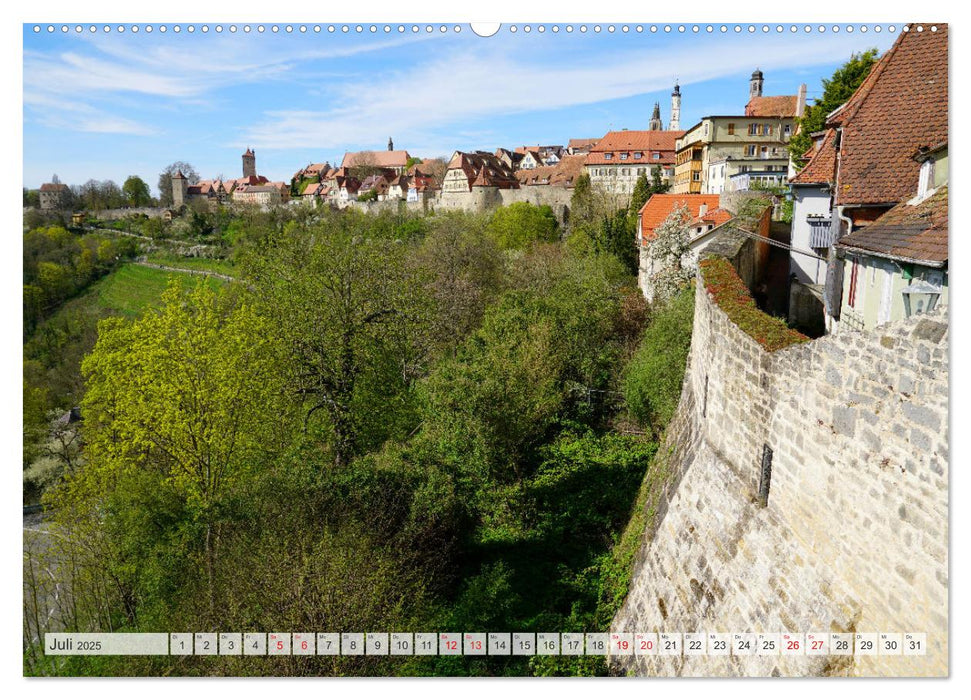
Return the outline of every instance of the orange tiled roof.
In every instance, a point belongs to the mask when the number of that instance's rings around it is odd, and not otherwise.
[[[761,96],[751,98],[745,109],[745,116],[758,117],[793,117],[797,116],[798,96],[794,95],[785,96]]]
[[[719,208],[720,195],[696,194],[655,194],[648,199],[639,212],[641,227],[641,243],[645,244],[654,238],[654,229],[666,220],[676,208],[683,205],[688,207],[688,219],[686,224],[696,221],[709,221],[717,226],[731,219],[732,215],[726,210]],[[700,214],[702,205],[707,205],[708,210],[704,217]]]
[[[587,165],[602,164],[620,164],[620,153],[629,153],[629,158],[623,162],[627,164],[634,163],[673,164],[675,159],[675,141],[686,133],[685,131],[635,131],[624,130],[609,132],[589,151]],[[660,152],[661,156],[659,160],[653,159],[652,152]],[[608,153],[614,154],[609,160],[603,156]],[[638,152],[642,154],[640,159],[634,158]]]
[[[837,205],[887,204],[909,199],[917,183],[920,164],[912,158],[920,147],[932,146],[948,141],[948,25],[940,23],[936,32],[904,31],[847,103],[831,116],[830,124],[842,125],[839,169],[835,192]]]
[[[342,168],[349,168],[363,166],[373,166],[381,168],[404,168],[410,156],[408,152],[404,150],[396,150],[392,151],[371,151],[351,152],[345,153],[342,163]]]
[[[836,130],[829,128],[814,149],[810,149],[811,156],[809,161],[798,174],[790,180],[790,184],[820,184],[831,183],[835,180],[837,155],[835,146]]]

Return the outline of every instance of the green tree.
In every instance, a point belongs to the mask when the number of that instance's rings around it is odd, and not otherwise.
[[[537,206],[527,202],[517,202],[508,206],[497,208],[486,230],[488,235],[496,242],[500,249],[523,249],[536,242],[552,242],[558,240],[558,224],[551,208],[547,205]]]
[[[122,186],[122,191],[128,204],[133,207],[148,206],[151,202],[151,196],[149,186],[141,178],[136,175],[131,175],[125,181]]]
[[[338,212],[308,226],[289,223],[281,233],[268,235],[256,250],[245,257],[243,268],[276,325],[275,332],[288,345],[293,394],[304,404],[305,425],[310,427],[312,418],[324,416],[335,466],[345,466],[361,449],[379,444],[398,427],[388,405],[408,406],[404,397],[410,382],[423,373],[425,342],[420,333],[426,311],[419,272],[405,265],[403,244],[373,237],[369,227],[372,218],[358,212]]]
[[[189,545],[201,550],[210,599],[210,612],[216,610],[212,574],[217,552],[216,526],[231,494],[264,465],[268,465],[285,443],[289,425],[278,344],[266,321],[249,304],[219,297],[204,283],[186,294],[174,282],[164,294],[162,309],[133,322],[110,318],[100,324],[97,345],[81,366],[88,386],[83,402],[86,463],[69,477],[68,484],[53,497],[68,506],[99,510],[123,523],[129,518],[151,518],[146,501],[126,487],[164,491],[180,503],[189,530],[198,531],[202,541]]]
[[[651,195],[651,186],[648,181],[646,174],[641,174],[636,181],[632,194],[629,206],[629,216],[636,221],[639,212]]]
[[[25,187],[23,189],[23,207],[39,207],[40,203],[39,190],[32,190]]]
[[[650,427],[655,434],[659,433],[672,417],[680,399],[683,377],[692,334],[694,295],[692,288],[684,289],[667,304],[663,304],[655,314],[624,374],[623,391],[629,412],[641,424]]]
[[[811,133],[820,131],[824,128],[827,115],[846,102],[869,74],[877,60],[878,52],[876,47],[860,53],[854,53],[849,60],[836,70],[830,78],[822,80],[823,94],[821,98],[816,98],[813,105],[807,106],[805,112],[799,121],[797,132],[789,141],[789,153],[799,168],[806,163],[803,156],[812,145]]]

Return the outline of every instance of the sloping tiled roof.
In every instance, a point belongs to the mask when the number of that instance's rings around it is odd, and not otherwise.
[[[814,152],[810,150],[812,154],[809,161],[798,174],[790,180],[790,184],[818,184],[831,183],[835,181],[837,155],[835,147],[836,130],[831,128],[825,133]]]
[[[609,132],[592,147],[588,156],[587,164],[618,164],[620,160],[619,155],[615,155],[609,160],[604,157],[605,153],[619,154],[626,153],[631,154],[624,164],[639,163],[673,163],[675,156],[675,141],[687,132],[681,131],[637,131],[624,130]],[[661,152],[661,160],[654,160],[651,156],[651,152]],[[643,154],[640,159],[634,157],[638,152]]]
[[[548,166],[541,166],[536,168],[516,171],[515,175],[521,185],[531,186],[544,185],[572,188],[576,178],[580,174],[587,159],[585,154],[569,156],[563,156],[556,165]]]
[[[60,183],[45,183],[41,185],[40,190],[42,192],[60,192],[65,191],[69,188],[67,185]]]
[[[948,188],[944,186],[920,203],[912,205],[905,202],[893,207],[869,225],[840,239],[836,246],[860,249],[893,258],[942,264],[948,261]]]
[[[936,24],[937,31],[918,31],[914,28],[902,34],[845,106],[832,115],[831,122],[841,124],[843,129],[836,195],[837,205],[882,204],[906,200],[911,196],[918,182],[919,163],[912,158],[919,148],[948,141],[948,32],[946,24]]]
[[[468,152],[462,152],[456,151],[447,167],[448,171],[458,168],[463,170],[471,186],[493,186],[502,189],[514,189],[519,187],[519,182],[513,172],[498,158],[492,153],[482,151]]]
[[[696,194],[654,194],[648,199],[639,212],[641,225],[640,231],[642,243],[646,243],[654,238],[654,229],[666,220],[677,207],[687,206],[689,218],[686,223],[700,219],[702,205],[707,205],[708,212],[711,216],[711,222],[718,226],[732,218],[731,214],[725,210],[719,208],[720,195]]]
[[[578,139],[570,139],[568,143],[568,148],[573,149],[589,149],[593,147],[601,140],[597,138],[580,138]]]
[[[752,97],[745,108],[745,116],[756,117],[796,117],[798,107],[798,96],[794,95],[784,96],[764,96]]]
[[[372,166],[382,168],[404,168],[410,156],[406,150],[395,150],[393,151],[371,151],[351,152],[345,153],[342,163],[342,168],[348,168],[364,166]]]

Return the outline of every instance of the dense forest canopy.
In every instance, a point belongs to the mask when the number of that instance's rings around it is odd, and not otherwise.
[[[182,240],[218,251],[209,268],[227,272],[225,280],[173,274],[166,289],[137,313],[82,313],[85,299],[108,299],[115,276],[146,271],[109,246],[127,245],[132,237],[38,228],[25,236],[25,278],[36,313],[25,333],[25,390],[38,404],[24,448],[60,470],[43,484],[64,561],[71,561],[71,626],[86,630],[445,630],[604,631],[626,590],[637,529],[627,524],[641,508],[658,439],[677,402],[690,336],[692,301],[690,286],[668,304],[649,308],[637,288],[620,239],[633,234],[628,210],[589,203],[589,218],[575,218],[565,231],[547,208],[516,204],[490,214],[333,211],[322,208],[236,214],[195,212],[172,224],[133,223],[159,256]],[[26,650],[27,673],[112,674],[358,674],[453,675],[592,674],[605,672],[603,659],[591,657],[468,658],[291,657],[285,658],[71,657],[58,667]],[[50,447],[41,409],[67,409],[76,400],[80,406],[79,448],[69,454]],[[72,323],[86,331],[57,336]],[[42,353],[44,333],[54,338]]]

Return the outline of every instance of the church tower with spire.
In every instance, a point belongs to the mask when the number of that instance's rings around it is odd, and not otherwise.
[[[387,148],[388,151],[393,151],[394,149],[393,141],[391,137],[389,137]]]
[[[661,120],[659,103],[655,102],[653,113],[647,130],[654,131],[659,131],[663,130],[663,125]]]
[[[679,84],[676,81],[675,83],[671,97],[671,117],[669,125],[669,130],[675,131],[680,130],[680,116],[681,96]]]
[[[763,74],[757,67],[756,70],[752,73],[750,81],[750,100],[755,97],[761,97],[763,89]]]

